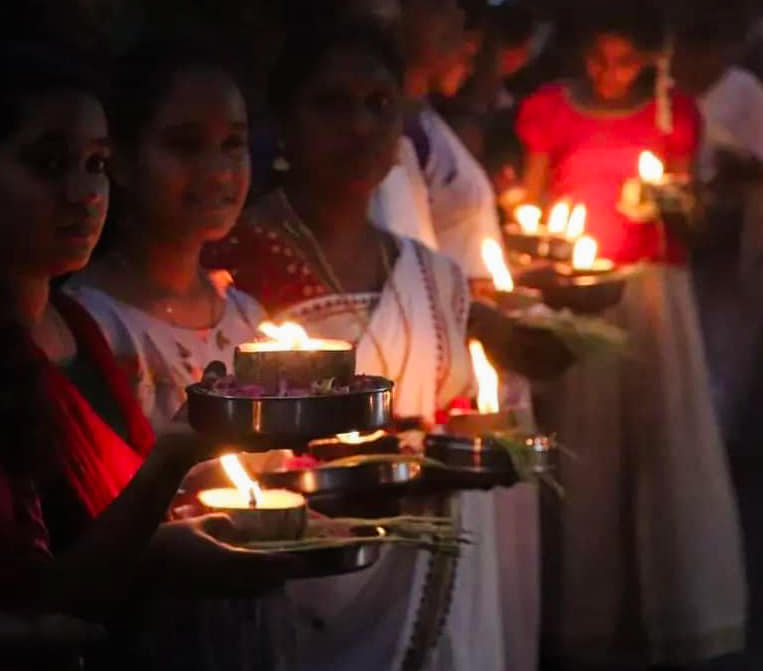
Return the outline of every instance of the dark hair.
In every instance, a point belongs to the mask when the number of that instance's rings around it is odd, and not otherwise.
[[[177,75],[184,71],[195,68],[220,70],[231,76],[238,85],[236,73],[226,47],[208,42],[190,34],[186,36],[169,37],[151,36],[136,44],[121,57],[115,66],[111,82],[107,108],[112,137],[120,148],[136,147],[141,133],[150,122],[156,111],[170,91]]]
[[[394,41],[383,29],[372,23],[355,23],[336,26],[305,23],[296,27],[287,34],[279,57],[271,73],[268,91],[268,99],[271,108],[279,117],[287,114],[299,93],[319,69],[326,56],[333,50],[342,47],[359,47],[373,53],[401,85],[403,78],[403,65]]]
[[[75,91],[90,95],[97,99],[101,99],[98,77],[93,73],[89,72],[79,60],[78,55],[62,48],[55,48],[38,42],[0,42],[0,140],[7,138],[19,125],[25,114],[24,103],[30,98],[53,92]]]
[[[572,20],[577,27],[576,34],[580,47],[584,49],[589,46],[593,40],[604,34],[616,34],[633,42],[638,48],[646,50],[658,50],[664,46],[667,30],[665,12],[652,0],[588,0],[585,4],[576,6],[576,18]]]
[[[488,13],[488,24],[496,42],[501,45],[508,47],[520,47],[532,38],[535,27],[535,17],[532,11],[523,6],[503,4],[495,7],[491,7]]]

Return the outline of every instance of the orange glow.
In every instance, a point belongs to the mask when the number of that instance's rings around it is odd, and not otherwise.
[[[502,248],[499,243],[492,239],[488,238],[482,242],[482,257],[484,263],[491,275],[496,290],[504,292],[512,292],[514,289],[514,283],[510,272],[506,264]]]
[[[587,270],[593,268],[598,252],[598,244],[594,238],[590,236],[582,236],[576,241],[573,252],[573,268],[580,270]]]
[[[336,438],[343,443],[351,445],[359,445],[373,442],[378,440],[385,436],[386,432],[383,430],[378,430],[373,433],[362,435],[357,431],[343,434],[337,434]]]
[[[526,205],[519,205],[514,211],[514,215],[523,232],[528,235],[535,235],[539,233],[540,223],[542,216],[542,210],[538,207],[534,205]]]
[[[250,477],[248,473],[244,468],[236,455],[230,454],[222,456],[219,460],[227,476],[238,491],[241,496],[257,507],[263,503],[263,493],[257,482]]]
[[[587,210],[586,206],[582,204],[577,204],[572,210],[569,219],[566,231],[566,237],[570,240],[575,240],[585,233],[587,214]]]
[[[563,235],[567,228],[570,215],[570,204],[565,201],[560,201],[553,206],[548,219],[548,230],[550,234]]]
[[[300,325],[292,322],[285,322],[279,326],[268,321],[259,324],[258,329],[271,339],[240,344],[239,349],[243,353],[298,350],[305,351],[344,351],[352,349],[352,344],[348,342],[339,340],[319,339],[311,338]]]
[[[496,370],[488,360],[482,343],[476,340],[469,340],[469,347],[473,368],[478,384],[477,406],[481,414],[488,414],[497,413],[500,411],[498,397],[499,378]]]
[[[665,170],[663,162],[653,153],[649,151],[645,151],[640,154],[638,167],[640,179],[646,183],[656,185],[660,183],[663,178]]]

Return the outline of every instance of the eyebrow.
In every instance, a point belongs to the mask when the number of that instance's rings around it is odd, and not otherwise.
[[[199,129],[204,125],[197,122],[188,122],[172,125],[168,125],[161,129],[161,132],[179,132]],[[246,121],[235,121],[230,124],[233,130],[240,131],[245,131],[250,127]]]
[[[32,144],[66,144],[72,138],[69,134],[61,130],[54,131],[48,131],[35,140]],[[112,145],[110,138],[106,137],[100,137],[92,140],[88,140],[89,145],[90,143],[105,149],[111,149]]]

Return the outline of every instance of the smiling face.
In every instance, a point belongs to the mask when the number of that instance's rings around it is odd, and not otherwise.
[[[85,266],[101,233],[108,205],[109,185],[106,173],[106,163],[109,156],[108,130],[104,112],[99,102],[84,93],[72,92],[52,92],[32,97],[22,102],[16,115],[24,121],[0,143],[0,223],[4,237],[0,255],[5,266],[24,272],[54,276],[76,271]]]
[[[250,164],[246,107],[241,93],[231,78],[221,71],[200,68],[186,70],[175,75],[169,89],[140,135],[135,149],[121,148],[115,177],[125,189],[138,218],[137,225],[152,227],[147,233],[165,241],[195,239],[205,242],[223,238],[235,224],[244,204],[250,181]]]
[[[604,102],[616,102],[626,98],[650,60],[648,54],[638,48],[631,40],[616,34],[602,34],[597,37],[585,54],[585,62],[587,75],[597,97]]]
[[[337,46],[327,53],[318,69],[295,98],[285,117],[283,136],[294,179],[307,181],[325,195],[334,194],[338,197],[348,193],[367,195],[383,180],[395,161],[398,140],[402,131],[402,103],[400,86],[394,76],[371,50],[358,45]]]

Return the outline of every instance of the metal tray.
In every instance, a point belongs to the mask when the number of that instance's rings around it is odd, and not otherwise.
[[[422,473],[421,463],[401,460],[400,462],[391,462],[365,463],[354,466],[328,467],[302,470],[263,473],[258,476],[259,481],[266,489],[286,489],[306,495],[342,494],[360,491],[367,492],[380,488],[407,484],[419,478]]]
[[[334,576],[352,573],[368,568],[374,564],[380,556],[382,547],[380,543],[369,542],[363,540],[381,533],[375,529],[364,527],[358,531],[357,539],[338,547],[327,543],[325,547],[317,547],[309,550],[293,551],[287,547],[262,550],[263,556],[275,559],[290,559],[285,565],[284,581]],[[251,550],[259,547],[255,544],[243,546]]]
[[[189,424],[197,431],[216,439],[230,441],[246,441],[250,438],[266,437],[271,440],[255,441],[248,447],[255,450],[265,450],[273,448],[273,440],[280,439],[286,440],[322,437],[354,431],[372,431],[383,428],[390,423],[392,415],[392,382],[379,378],[379,385],[371,390],[338,395],[322,396],[245,398],[210,393],[199,384],[187,387]]]
[[[521,274],[517,279],[518,284],[541,291],[545,303],[555,309],[568,308],[581,314],[596,314],[618,304],[622,298],[628,278],[636,272],[636,266],[623,266],[606,273],[589,275],[569,276],[558,275],[552,266],[529,270]]]

